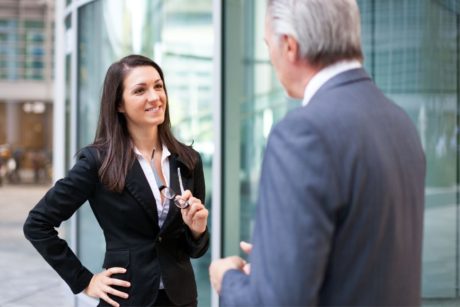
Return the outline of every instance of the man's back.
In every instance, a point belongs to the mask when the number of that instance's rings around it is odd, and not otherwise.
[[[338,202],[333,204],[335,211],[335,228],[324,281],[319,292],[319,304],[331,305],[348,304],[419,305],[420,299],[421,250],[423,226],[425,159],[416,129],[404,111],[386,99],[370,80],[365,77],[362,70],[354,70],[338,76],[320,90],[302,114],[308,122],[318,130],[330,151],[331,161],[337,177]]]
[[[224,276],[222,301],[224,305],[237,305],[241,302],[251,302],[255,305],[291,306],[306,305],[420,305],[420,275],[424,196],[425,159],[416,130],[404,111],[386,99],[361,68],[336,75],[317,92],[308,105],[290,112],[272,131],[264,158],[254,234],[250,281],[241,288],[241,283],[231,282],[243,277],[241,272],[230,271]]]

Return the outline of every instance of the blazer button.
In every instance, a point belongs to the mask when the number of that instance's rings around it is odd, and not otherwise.
[[[162,242],[162,238],[160,235],[158,238],[158,242],[161,243]]]

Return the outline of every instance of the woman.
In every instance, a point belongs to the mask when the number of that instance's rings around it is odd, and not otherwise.
[[[208,250],[209,238],[207,227],[208,211],[201,202],[205,197],[204,175],[199,154],[191,148],[177,141],[171,131],[167,93],[161,68],[150,59],[139,55],[130,55],[111,65],[108,70],[104,82],[98,126],[94,143],[80,151],[76,164],[65,178],[58,181],[31,211],[24,226],[25,236],[67,283],[75,294],[83,291],[87,295],[100,299],[99,306],[176,306],[197,306],[196,285],[190,259],[202,256]],[[106,244],[106,252],[102,272],[93,275],[78,259],[65,242],[58,238],[55,228],[70,217],[87,199],[104,233]],[[170,196],[165,191],[181,193],[182,185],[186,191],[180,196]]]

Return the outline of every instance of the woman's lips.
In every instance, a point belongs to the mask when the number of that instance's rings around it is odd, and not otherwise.
[[[146,112],[158,112],[160,110],[160,106],[156,106],[158,107],[153,107],[145,109]]]

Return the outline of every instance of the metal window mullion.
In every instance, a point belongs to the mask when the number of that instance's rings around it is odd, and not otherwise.
[[[211,256],[212,260],[217,259],[221,257],[222,243],[221,237],[222,223],[221,219],[222,205],[222,140],[222,75],[222,2],[219,0],[214,0],[212,9],[213,29],[214,40],[213,41],[214,46],[213,51],[213,73],[212,98],[214,145],[214,150],[212,168],[212,217],[212,227]],[[219,302],[217,293],[211,289],[211,306],[215,307],[219,306]]]

